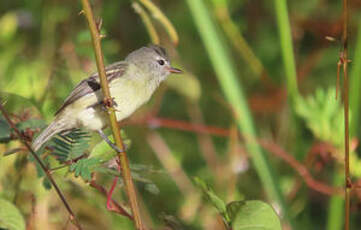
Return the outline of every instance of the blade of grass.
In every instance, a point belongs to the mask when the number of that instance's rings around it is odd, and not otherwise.
[[[344,201],[343,197],[339,196],[332,196],[330,199],[329,204],[327,222],[327,230],[338,230],[342,229],[343,224],[344,206]],[[333,178],[333,186],[338,187],[343,186],[344,182],[344,175],[337,170],[335,170]]]
[[[290,26],[287,8],[287,4],[286,0],[275,0],[275,9],[276,13],[280,39],[282,55],[285,71],[287,83],[287,88],[289,97],[292,101],[297,97],[298,93],[297,82],[297,76],[296,71],[294,54]]]
[[[222,88],[223,92],[235,111],[237,118],[237,123],[240,130],[243,135],[252,138],[256,135],[255,130],[250,112],[240,84],[237,79],[238,79],[235,68],[222,41],[220,36],[216,30],[216,26],[212,20],[204,3],[202,0],[187,0],[190,10],[202,39],[208,53],[214,69]],[[252,159],[253,164],[270,199],[275,200],[280,206],[286,218],[289,221],[287,209],[284,203],[284,199],[280,191],[280,188],[277,181],[276,181],[271,168],[264,154],[258,145],[252,142],[247,142],[247,149]]]
[[[360,106],[361,100],[360,102],[361,96],[360,92],[361,90],[361,77],[360,79],[361,71],[361,19],[360,19],[358,27],[358,32],[356,46],[354,53],[354,57],[352,63],[352,67],[350,79],[350,100],[351,118],[350,133],[351,137],[358,134],[357,133],[357,132],[359,128],[360,118]]]

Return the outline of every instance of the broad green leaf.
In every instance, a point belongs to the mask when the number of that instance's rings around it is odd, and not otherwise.
[[[264,202],[255,200],[242,202],[242,205],[239,205],[238,210],[235,216],[235,218],[232,222],[232,226],[233,230],[281,230],[281,224],[279,218],[271,206]]]
[[[0,229],[17,230],[25,230],[25,222],[23,217],[17,207],[8,201],[3,199],[0,199]]]

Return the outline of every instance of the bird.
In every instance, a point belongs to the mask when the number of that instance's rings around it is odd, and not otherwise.
[[[116,62],[106,67],[105,70],[110,92],[115,110],[117,121],[120,121],[128,117],[141,106],[147,102],[158,87],[171,73],[180,74],[181,70],[171,66],[169,58],[165,49],[160,45],[151,45],[142,47],[132,52],[122,61]],[[55,114],[53,121],[36,137],[32,144],[33,149],[37,151],[56,134],[68,132],[74,129],[84,128],[86,130],[97,132],[112,148],[119,152],[122,152],[107,137],[103,131],[109,124],[109,120],[105,106],[98,73],[94,73],[87,78],[81,81],[71,92],[62,105]]]

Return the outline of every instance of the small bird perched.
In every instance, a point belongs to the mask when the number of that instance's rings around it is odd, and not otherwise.
[[[129,116],[142,105],[148,101],[161,82],[171,73],[181,73],[182,71],[171,66],[170,61],[164,48],[156,45],[151,45],[148,47],[143,47],[130,53],[124,61],[117,62],[110,65],[105,68],[107,78],[111,95],[113,99],[117,121],[121,121]],[[52,138],[56,134],[82,127],[88,130],[97,131],[104,140],[114,148],[119,151],[101,130],[109,124],[105,108],[98,73],[94,73],[88,78],[82,81],[77,85],[66,99],[64,103],[56,113],[55,118],[51,123],[34,141],[32,145],[35,151],[41,148],[43,144]]]

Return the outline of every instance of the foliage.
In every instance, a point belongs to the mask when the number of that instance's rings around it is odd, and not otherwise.
[[[202,189],[204,195],[209,201],[216,209],[223,218],[225,223],[229,229],[241,230],[281,230],[281,226],[280,221],[277,215],[271,206],[264,202],[258,200],[240,201],[233,201],[227,204],[225,204],[223,200],[221,200],[207,184],[199,178],[195,178],[194,180],[198,186]]]
[[[298,97],[295,105],[295,110],[298,115],[304,120],[307,126],[317,138],[323,141],[331,143],[338,147],[342,147],[344,142],[343,138],[339,138],[343,135],[344,129],[344,117],[343,110],[341,106],[340,101],[335,99],[336,92],[334,87],[327,90],[321,88],[317,88],[314,96],[309,96],[306,98]]]
[[[279,229],[279,219],[270,206],[260,200],[270,203],[280,211],[282,228],[335,230],[343,227],[344,203],[340,196],[315,190],[321,184],[332,188],[344,186],[343,163],[344,128],[343,121],[343,92],[340,86],[339,99],[335,100],[335,89],[340,43],[324,40],[327,35],[338,41],[341,27],[341,1],[263,1],[213,0],[163,1],[141,0],[123,1],[109,0],[105,1],[91,1],[97,21],[102,20],[102,46],[106,64],[121,60],[133,50],[154,41],[166,47],[173,65],[185,72],[183,76],[170,76],[148,103],[128,119],[122,122],[122,136],[125,141],[134,181],[142,201],[141,207],[150,229],[222,229],[224,224],[214,216],[220,216],[229,228],[237,229],[244,224],[258,224]],[[87,23],[79,13],[81,4],[75,1],[3,1],[0,9],[0,101],[17,127],[29,143],[54,118],[54,114],[77,83],[96,70]],[[114,178],[118,178],[112,199],[128,211],[128,202],[124,195],[123,183],[115,161],[116,153],[95,133],[74,130],[55,137],[37,154],[48,168],[85,229],[133,229],[131,220],[106,209],[106,200]],[[23,229],[26,223],[34,223],[33,229],[63,229],[74,228],[66,220],[65,210],[42,171],[0,114],[0,228],[8,228],[13,224]],[[361,176],[360,148],[356,144],[360,137],[360,98],[361,42],[360,5],[350,2],[349,51],[351,135],[353,139],[350,158],[352,181],[358,181]],[[360,214],[357,210],[358,196],[352,193],[351,229],[358,229]],[[263,140],[272,143],[295,161],[287,165],[273,149],[257,145]],[[312,177],[311,183],[304,183],[304,169]],[[208,184],[199,179],[192,183],[191,177],[205,178]]]
[[[25,222],[23,217],[18,208],[10,202],[6,200],[0,198],[0,228],[2,229],[17,230],[25,230]]]

